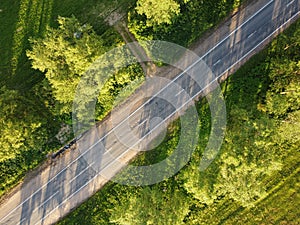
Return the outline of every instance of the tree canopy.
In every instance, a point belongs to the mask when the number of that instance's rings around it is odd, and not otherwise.
[[[19,154],[23,152],[28,150],[35,149],[39,150],[44,142],[46,137],[47,132],[46,128],[41,125],[45,122],[45,118],[42,117],[40,112],[36,112],[36,108],[34,104],[32,104],[24,97],[20,95],[17,91],[13,90],[9,90],[3,86],[0,90],[0,128],[1,132],[0,141],[1,148],[0,155],[0,162],[10,159],[15,158]]]
[[[157,24],[159,25],[164,23],[169,24],[173,23],[172,22],[172,18],[180,13],[180,6],[176,1],[172,0],[163,0],[159,1],[153,0],[138,0],[137,3],[136,9],[138,13],[138,14],[142,15],[144,14],[145,15],[147,19],[147,23],[150,25]]]
[[[300,203],[297,197],[299,182],[300,110],[299,93],[299,39],[299,21],[272,42],[269,47],[253,57],[233,75],[228,78],[222,85],[226,100],[228,121],[224,141],[220,151],[216,158],[205,171],[199,171],[199,165],[211,131],[211,120],[209,106],[204,98],[197,103],[200,131],[198,145],[189,163],[179,173],[164,181],[147,187],[139,187],[123,186],[111,183],[67,217],[61,224],[77,223],[84,219],[93,219],[94,224],[108,224],[113,222],[119,224],[243,224],[274,223],[297,224],[299,212],[294,207]],[[151,151],[141,154],[137,159],[133,161],[134,165],[148,165],[156,163],[167,157],[177,145],[180,134],[180,125],[178,121],[170,126],[170,130],[162,144]]]
[[[32,50],[27,50],[27,55],[32,61],[32,67],[45,73],[46,77],[49,81],[52,88],[53,95],[58,102],[62,103],[64,107],[62,109],[63,112],[70,112],[74,96],[74,93],[79,82],[80,78],[92,62],[102,54],[105,50],[100,37],[96,35],[91,26],[87,24],[81,25],[77,19],[74,16],[70,18],[58,17],[58,22],[59,26],[57,29],[48,27],[45,37],[33,40],[31,40],[32,46]]]
[[[123,224],[134,225],[147,224],[151,225],[160,224],[172,224],[176,225],[182,224],[185,217],[189,213],[188,203],[185,198],[187,198],[178,190],[176,190],[172,193],[166,193],[156,187],[152,189],[148,187],[141,189],[140,193],[130,196],[127,200],[123,199],[123,200],[112,212],[111,216],[110,221],[115,223],[125,225]]]
[[[89,85],[85,86],[85,93],[88,99],[84,99],[85,102],[81,102],[81,107],[85,109],[88,104],[94,100],[89,98],[92,95],[87,93],[98,94],[96,109],[96,119],[101,119],[113,107],[114,99],[122,88],[123,88],[136,78],[143,75],[142,71],[138,65],[129,65],[127,68],[111,69],[116,65],[103,65],[98,62],[91,70],[91,66],[100,56],[107,57],[108,62],[115,62],[119,56],[118,54],[112,55],[103,55],[110,48],[103,45],[102,39],[93,30],[91,26],[87,24],[81,25],[74,16],[70,18],[58,17],[58,28],[48,28],[45,37],[33,40],[31,40],[32,44],[32,50],[27,50],[27,55],[32,62],[32,67],[39,70],[44,73],[48,81],[50,88],[56,102],[55,113],[62,114],[72,112],[72,108],[76,89],[82,77],[89,68],[90,74]],[[106,71],[113,72],[113,74],[104,74],[106,70],[106,66],[110,68]],[[101,71],[98,76],[97,71]],[[47,89],[47,84],[43,86]],[[83,117],[86,115],[77,115]]]

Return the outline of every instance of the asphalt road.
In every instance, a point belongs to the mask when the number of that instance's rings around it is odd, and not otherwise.
[[[114,112],[114,121],[105,123],[87,133],[78,141],[77,145],[81,150],[69,158],[61,160],[56,165],[33,178],[16,193],[0,206],[0,224],[7,225],[14,224],[49,224],[53,223],[90,196],[121,169],[124,165],[125,158],[132,158],[136,153],[135,149],[143,150],[153,138],[154,134],[163,131],[169,121],[170,116],[174,114],[177,108],[185,104],[191,98],[196,98],[204,89],[196,81],[200,62],[205,62],[212,72],[202,83],[208,86],[245,61],[252,55],[268,43],[272,38],[300,16],[300,4],[298,0],[265,1],[261,0],[259,9],[250,15],[240,18],[239,24],[217,40],[210,49],[203,54],[198,61],[188,61],[187,70],[182,72],[169,84],[162,82],[145,88],[145,94],[155,96],[142,103],[137,102],[128,106],[130,108]],[[194,79],[186,75],[187,72],[194,75]],[[134,104],[135,109],[131,108]]]

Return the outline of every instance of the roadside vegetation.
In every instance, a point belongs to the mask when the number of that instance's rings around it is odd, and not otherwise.
[[[300,20],[275,39],[265,50],[255,56],[222,84],[223,93],[226,99],[228,122],[225,139],[218,156],[206,171],[200,172],[198,168],[202,154],[206,145],[210,130],[210,111],[205,98],[197,102],[197,106],[201,128],[198,145],[189,163],[175,176],[157,184],[146,187],[136,187],[124,186],[114,183],[109,183],[86,202],[76,209],[59,224],[139,224],[261,224],[299,224],[299,211],[296,206],[300,204],[299,187],[300,105],[300,54]],[[177,146],[180,130],[179,123],[176,121],[169,126],[166,138],[158,147],[139,156],[133,163],[141,165],[146,165],[163,160]]]
[[[198,3],[194,5],[193,1],[183,0],[184,1],[164,0],[163,4],[150,0],[143,1],[129,0],[88,0],[84,1],[32,0],[6,0],[0,4],[0,47],[1,51],[0,70],[0,81],[1,131],[0,142],[2,146],[0,153],[0,196],[20,181],[28,171],[33,169],[40,163],[45,160],[47,154],[56,150],[73,138],[73,134],[70,130],[72,95],[83,72],[97,56],[114,47],[124,44],[124,40],[114,27],[118,20],[127,21],[128,27],[138,40],[143,39],[156,39],[172,41],[186,46],[191,43],[206,30],[215,25],[235,7],[239,5],[240,1],[219,1]],[[120,71],[107,82],[98,99],[96,110],[96,119],[101,121],[111,109],[116,96],[118,96],[117,102],[121,102],[143,82],[143,71],[139,65],[133,65]],[[186,32],[183,20],[195,21],[189,24],[188,32],[192,36],[187,39],[177,35]],[[216,11],[209,18],[202,12],[211,7],[215,7]],[[155,9],[169,16],[165,18],[156,17]],[[61,128],[67,128],[68,132],[62,133]],[[196,19],[200,14],[202,19]],[[56,137],[59,132],[61,138]]]
[[[226,99],[228,118],[227,132],[220,154],[205,172],[200,172],[198,168],[210,131],[210,114],[208,105],[205,98],[197,103],[201,129],[198,146],[189,164],[173,177],[160,183],[146,187],[129,187],[110,183],[74,211],[58,224],[243,224],[274,223],[299,224],[298,212],[295,208],[300,202],[298,192],[299,186],[300,100],[300,22],[298,21],[276,39],[262,52],[254,57],[237,72],[221,85]],[[2,147],[0,151],[0,196],[20,181],[28,171],[34,168],[43,161],[48,153],[54,151],[74,136],[69,132],[62,143],[56,136],[61,126],[71,124],[72,95],[80,78],[91,63],[99,56],[114,47],[125,43],[113,26],[113,21],[109,16],[113,14],[127,20],[128,29],[132,32],[137,40],[157,39],[173,42],[185,46],[189,46],[206,31],[219,23],[225,16],[242,2],[237,0],[198,1],[186,0],[102,0],[67,0],[63,1],[53,0],[6,0],[0,4],[0,47],[1,51],[0,70],[0,126],[1,132],[0,143]],[[119,71],[106,82],[97,102],[96,113],[96,120],[102,120],[111,109],[116,96],[121,92],[124,99],[143,82],[143,71],[139,65],[133,65]],[[180,129],[179,122],[176,121],[170,125],[164,142],[156,148],[138,157],[133,163],[141,165],[146,165],[162,160],[172,152],[178,142]]]
[[[148,0],[137,0],[137,6],[130,11],[128,15],[128,26],[130,31],[135,35],[138,40],[162,40],[172,42],[186,47],[190,45],[206,31],[217,24],[235,8],[241,4],[242,0],[225,0],[203,1],[181,0],[176,1],[174,0],[164,0],[160,1]]]

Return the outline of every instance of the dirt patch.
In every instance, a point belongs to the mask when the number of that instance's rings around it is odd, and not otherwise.
[[[118,10],[113,12],[105,19],[105,23],[106,22],[111,26],[113,26],[126,16],[127,15],[119,10]]]
[[[63,144],[68,140],[71,134],[71,129],[70,125],[64,124],[63,125],[62,123],[61,128],[56,136],[55,136],[60,143]]]
[[[145,76],[150,76],[150,77],[157,73],[157,66],[155,65],[147,54],[145,50],[139,43],[132,33],[128,30],[126,22],[123,20],[118,22],[118,23],[114,25],[115,28],[122,37],[126,44],[131,43],[133,44],[129,45],[128,46],[133,55],[137,58],[144,72]]]

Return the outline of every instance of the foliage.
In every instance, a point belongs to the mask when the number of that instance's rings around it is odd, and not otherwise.
[[[299,170],[294,172],[296,173],[291,173],[291,176],[287,176],[283,178],[285,180],[284,184],[278,185],[269,196],[259,203],[254,207],[250,209],[246,209],[240,212],[238,216],[228,218],[224,224],[246,224],[251,225],[255,223],[258,224],[272,224],[275,220],[282,224],[286,224],[295,225],[299,223],[299,210],[294,206],[299,205],[299,193],[297,193],[300,184],[299,179]]]
[[[57,115],[57,109],[63,109],[54,98],[49,82],[41,72],[31,68],[31,64],[26,55],[26,50],[31,48],[29,40],[38,39],[47,36],[47,27],[58,28],[57,19],[58,15],[65,17],[71,17],[75,14],[79,21],[88,22],[96,28],[97,35],[101,35],[101,39],[105,48],[113,46],[121,42],[121,38],[113,27],[108,26],[106,20],[108,15],[115,10],[121,14],[126,14],[133,0],[115,0],[117,1],[104,0],[100,2],[93,0],[79,1],[67,0],[63,1],[57,0],[14,0],[10,1],[2,1],[0,9],[0,47],[1,51],[0,72],[1,106],[3,105],[0,110],[1,120],[9,119],[1,125],[1,143],[8,143],[5,137],[10,136],[9,142],[17,144],[20,148],[13,149],[1,148],[0,177],[0,196],[13,186],[20,182],[26,173],[46,159],[45,155],[49,152],[54,151],[60,147],[62,143],[58,143],[55,137],[62,123],[70,120],[70,114]],[[8,134],[7,127],[10,120],[11,134]],[[12,134],[16,134],[16,137],[12,138]],[[21,140],[16,139],[18,134]],[[28,122],[32,121],[32,127]],[[2,160],[4,156],[7,160]],[[23,140],[26,135],[26,140]]]
[[[216,25],[223,18],[235,7],[237,7],[237,1],[225,1],[221,0],[211,1],[202,1],[170,0],[156,1],[148,0],[146,1],[138,1],[138,6],[128,14],[128,25],[129,29],[135,36],[139,40],[160,40],[169,41],[184,46],[190,45],[206,31],[210,28]],[[167,13],[162,13],[161,10],[167,10]],[[139,4],[139,2],[145,3],[143,4]],[[146,3],[153,3],[152,5]]]
[[[96,115],[97,120],[101,120],[113,107],[115,105],[119,102],[119,103],[130,95],[132,92],[126,92],[125,89],[129,86],[134,84],[139,79],[143,80],[143,72],[141,67],[137,64],[133,64],[125,68],[123,68],[118,71],[109,78],[102,88],[100,93],[98,99],[96,110],[97,110]],[[122,96],[118,96],[121,92]]]
[[[58,17],[59,27],[56,29],[52,28],[48,28],[47,37],[32,41],[33,45],[32,51],[27,51],[27,55],[32,61],[32,67],[45,73],[47,79],[51,87],[51,91],[55,99],[58,103],[59,113],[71,113],[76,89],[81,79],[85,73],[107,48],[102,45],[102,39],[93,31],[91,26],[87,24],[81,25],[74,16],[71,18]],[[119,91],[137,78],[141,76],[143,73],[139,66],[135,64],[122,69],[117,70],[114,74],[109,74],[108,77],[104,74],[100,74],[100,77],[91,76],[92,81],[88,81],[89,85],[84,86],[86,95],[91,96],[94,92],[98,97],[98,101],[96,107],[96,119],[101,120],[112,109],[115,97],[118,95]],[[85,99],[84,107],[90,103],[92,99]],[[78,117],[84,117],[85,115],[78,115]],[[104,71],[99,68],[95,68],[98,70]]]
[[[183,222],[189,224],[236,224],[277,223],[298,224],[299,211],[294,207],[299,204],[299,196],[296,192],[299,188],[299,148],[300,144],[298,131],[299,123],[299,22],[272,43],[268,50],[255,57],[228,80],[228,87],[225,91],[230,118],[230,125],[221,156],[203,175],[184,173],[192,166],[196,171],[209,131],[209,115],[201,120],[202,133],[199,138],[199,146],[192,161],[182,172],[166,182],[151,187],[156,195],[169,199],[173,191],[190,210]],[[13,138],[0,139],[5,143],[13,144],[20,147],[20,152],[16,154],[14,158],[9,157],[0,163],[1,173],[1,193],[14,184],[30,169],[43,159],[44,153],[39,152],[40,145],[46,139],[44,131],[52,129],[58,124],[53,122],[51,113],[46,109],[54,103],[51,94],[46,86],[41,85],[46,91],[39,96],[40,87],[35,86],[35,93],[30,89],[44,78],[38,71],[32,71],[24,50],[29,47],[27,39],[30,35],[35,39],[44,34],[47,25],[57,26],[53,19],[60,15],[68,17],[75,13],[81,21],[90,21],[100,35],[108,28],[99,24],[104,24],[94,0],[80,1],[38,1],[16,0],[3,2],[0,13],[1,28],[0,45],[2,53],[0,62],[1,88],[1,119],[4,118],[1,130],[9,127],[20,136],[33,132],[33,137],[41,132],[42,136],[38,135],[39,141],[29,137],[21,143]],[[148,26],[146,18],[132,11],[129,16],[130,29],[140,39],[155,39],[168,40],[184,45],[188,45],[206,30],[214,25],[230,11],[237,1],[184,1],[180,2],[180,14],[172,18],[172,24],[164,24]],[[152,194],[147,189],[137,192],[136,188],[122,187],[111,183],[92,198],[77,209],[62,223],[68,224],[109,224],[110,217],[116,206],[131,200],[140,204],[140,197],[144,196],[151,201]],[[193,180],[204,176],[203,195],[212,200],[206,204],[200,203],[195,192],[191,191],[190,196],[186,198],[187,180]],[[158,157],[154,150],[151,157],[145,157],[145,162],[152,158],[156,160],[168,154],[174,142],[160,146]],[[226,193],[217,192],[219,180],[230,183]],[[247,179],[254,191],[248,191],[245,184],[235,178]],[[181,221],[184,215],[171,207],[173,215],[178,213]],[[117,81],[121,87],[130,80],[127,74],[125,81]],[[115,33],[110,32],[108,44],[114,39]],[[108,87],[114,86],[115,78],[108,82]],[[257,190],[253,181],[257,177],[259,182]],[[250,203],[256,207],[242,208],[241,204],[246,206]],[[115,95],[119,90],[118,88],[109,90]],[[51,151],[49,144],[42,150]],[[149,207],[148,212],[160,213]],[[162,193],[162,186],[168,190],[166,194]],[[260,168],[267,168],[268,173],[262,172]],[[114,4],[118,1],[110,1],[106,4]],[[176,133],[168,140],[175,139]],[[204,106],[199,107],[199,111],[203,111]],[[50,97],[39,101],[44,96]],[[164,206],[164,201],[158,204]],[[183,214],[187,212],[185,206]],[[11,134],[5,133],[4,137]],[[246,160],[249,156],[250,163]]]
[[[0,90],[0,128],[1,132],[0,141],[1,146],[0,157],[0,195],[1,195],[24,176],[25,172],[36,166],[40,161],[45,159],[47,152],[58,146],[54,139],[51,139],[51,135],[56,132],[55,127],[50,125],[50,123],[57,125],[56,121],[53,121],[52,116],[45,107],[41,105],[42,103],[32,99],[32,91],[26,94],[22,94],[15,90],[11,90],[3,86]]]
[[[27,51],[27,55],[32,61],[32,67],[41,71],[44,72],[51,85],[55,99],[66,106],[61,111],[70,113],[75,91],[81,77],[85,71],[94,60],[99,57],[104,50],[101,41],[100,37],[96,35],[91,26],[87,24],[81,25],[75,17],[69,18],[59,17],[58,20],[59,25],[58,29],[48,28],[47,30],[46,37],[42,39],[32,40],[33,47],[31,51]]]
[[[279,113],[273,113],[277,108],[268,107],[268,102],[281,95],[285,88],[299,86],[297,67],[292,66],[299,61],[299,48],[295,44],[299,38],[299,21],[274,41],[267,49],[255,56],[233,75],[223,85],[223,89],[226,99],[228,118],[228,126],[224,142],[218,157],[205,171],[199,172],[199,163],[209,135],[210,127],[209,107],[205,100],[198,102],[199,121],[201,128],[198,147],[192,159],[187,166],[172,178],[150,187],[138,188],[110,184],[81,206],[64,220],[72,223],[82,216],[88,214],[97,204],[98,210],[92,224],[110,224],[111,220],[125,224],[134,224],[136,218],[140,218],[138,222],[142,224],[151,223],[149,215],[159,215],[156,207],[164,206],[163,202],[159,202],[162,196],[167,202],[173,194],[180,196],[182,203],[187,205],[189,212],[182,221],[182,209],[173,209],[172,214],[181,215],[179,221],[185,224],[249,224],[268,223],[299,224],[299,210],[294,206],[299,204],[299,196],[296,191],[299,187],[299,150],[300,142],[299,137],[300,105],[294,96],[298,96],[299,92],[298,88],[289,89],[290,94],[284,94],[285,100],[278,101],[279,107],[283,105],[284,110]],[[153,150],[142,155],[134,162],[149,164],[158,160],[167,155],[172,149],[180,131],[178,121],[172,124],[174,133],[169,132],[163,143]],[[280,55],[280,48],[276,45],[289,46],[293,48]],[[277,64],[282,64],[283,73],[278,73]],[[170,224],[165,221],[154,221],[158,224]],[[160,190],[166,190],[165,195]],[[165,209],[171,208],[168,204]],[[131,221],[125,218],[133,218]]]
[[[270,78],[272,83],[270,87],[270,91],[267,93],[265,101],[266,102],[265,106],[261,105],[261,110],[268,113],[271,116],[275,118],[286,118],[290,112],[296,111],[300,109],[300,62],[287,60],[284,61],[274,60],[271,65],[270,72]]]
[[[195,209],[190,215],[189,224],[253,224],[258,222],[275,221],[291,224],[297,224],[297,212],[292,205],[299,205],[299,199],[292,198],[299,183],[295,178],[299,172],[299,134],[298,130],[299,122],[299,102],[293,97],[298,95],[299,91],[294,88],[292,94],[285,94],[284,98],[277,102],[278,107],[267,107],[274,98],[280,97],[289,86],[299,86],[298,69],[292,65],[299,61],[298,47],[292,43],[299,42],[299,21],[289,29],[273,41],[269,48],[253,58],[226,82],[226,97],[227,109],[229,113],[227,133],[220,157],[211,166],[207,171],[207,177],[201,175],[203,184],[213,177],[218,177],[210,183],[215,184],[210,194],[212,201],[207,205],[196,204]],[[183,184],[188,191],[192,189],[186,184],[194,184],[191,180],[195,180],[195,175],[190,176],[192,170],[188,166],[186,176],[188,182]],[[281,53],[277,45],[294,48]],[[193,187],[202,192],[210,189],[195,185]],[[198,197],[199,193],[193,189],[193,196]],[[217,187],[223,187],[221,195],[218,191]],[[219,171],[213,171],[212,168],[219,168]],[[277,71],[279,66],[282,72]],[[223,193],[224,189],[228,192]]]
[[[137,3],[136,9],[137,13],[141,15],[145,15],[147,19],[147,25],[152,26],[150,25],[157,24],[157,25],[164,24],[171,24],[172,22],[172,18],[180,13],[180,5],[176,2],[172,0],[164,0],[157,2],[159,1],[151,0],[138,0]]]
[[[252,206],[256,200],[265,196],[266,192],[263,181],[267,176],[271,176],[274,171],[281,169],[281,163],[274,151],[274,146],[272,138],[274,128],[266,118],[263,118],[252,121],[250,120],[247,112],[242,109],[231,110],[230,118],[234,118],[234,121],[230,122],[220,156],[206,171],[199,171],[199,160],[193,161],[190,166],[180,174],[183,176],[185,189],[202,203],[209,205],[222,196],[227,195],[244,206]],[[241,133],[235,132],[240,129],[244,131]]]
[[[119,224],[150,224],[182,224],[183,221],[188,212],[189,212],[188,203],[185,198],[187,197],[178,190],[173,190],[173,192],[169,194],[163,192],[156,187],[152,188],[146,187],[139,192],[127,197],[127,200],[122,200],[112,211],[110,221]]]
[[[12,90],[8,90],[3,86],[0,91],[0,109],[1,107],[0,116],[0,126],[1,132],[0,143],[1,147],[0,156],[0,162],[10,159],[14,158],[20,153],[28,150],[33,148],[40,149],[45,141],[45,139],[47,136],[47,132],[46,128],[41,125],[46,122],[40,115],[36,110],[34,105],[16,91]]]

